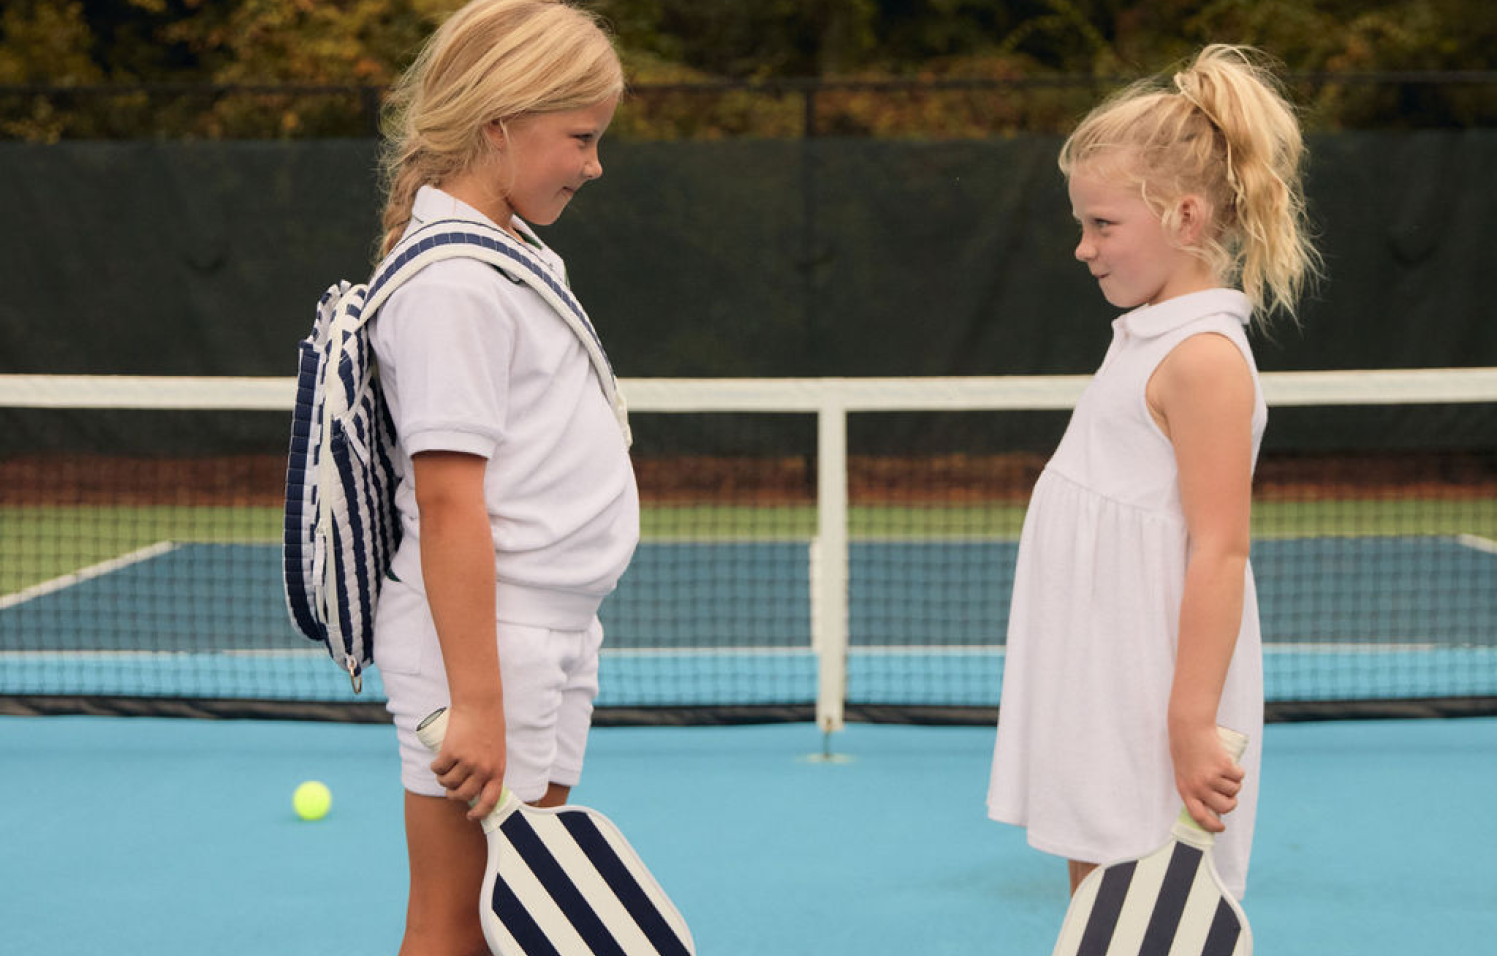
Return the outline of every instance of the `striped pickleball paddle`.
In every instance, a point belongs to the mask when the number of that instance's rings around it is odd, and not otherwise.
[[[1244,911],[1223,884],[1212,857],[1213,836],[1182,810],[1165,845],[1144,857],[1097,868],[1084,879],[1071,900],[1053,956],[1251,956],[1253,941]],[[1220,737],[1235,761],[1246,747],[1246,737],[1234,731],[1219,727]]]
[[[683,918],[616,826],[603,815],[585,807],[536,808],[526,804],[506,789],[497,807],[481,823],[488,842],[488,858],[480,901],[480,914],[486,941],[497,956],[695,956],[694,942]],[[439,751],[447,722],[444,708],[428,716],[417,729],[418,736],[433,753]]]

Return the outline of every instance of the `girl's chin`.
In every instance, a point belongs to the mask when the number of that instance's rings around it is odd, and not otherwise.
[[[521,219],[527,223],[539,226],[549,226],[555,223],[567,207],[570,196],[565,200],[556,202],[545,208],[517,213]]]
[[[1104,297],[1109,304],[1113,307],[1126,310],[1136,308],[1146,303],[1144,301],[1108,293],[1104,291]]]

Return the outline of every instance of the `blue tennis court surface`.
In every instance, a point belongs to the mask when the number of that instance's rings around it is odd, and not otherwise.
[[[324,653],[289,627],[281,591],[278,545],[195,543],[159,546],[101,572],[53,582],[0,600],[0,693],[122,694],[337,699],[344,689]],[[1497,694],[1497,552],[1455,535],[1263,540],[1254,544],[1271,700]],[[816,667],[811,648],[808,544],[804,541],[646,542],[602,614],[609,636],[601,706],[793,703],[815,699]],[[977,706],[996,704],[1016,544],[1010,541],[972,540],[908,541],[858,540],[850,546],[850,702]]]
[[[0,952],[76,956],[103,954],[290,956],[395,953],[400,941],[406,874],[395,741],[390,727],[324,723],[0,716],[0,752],[17,772],[0,807]],[[702,956],[1029,956],[1050,953],[1065,905],[1064,863],[1026,847],[1021,830],[988,822],[982,809],[993,740],[992,728],[853,724],[836,742],[847,763],[803,760],[821,741],[807,723],[748,727],[598,728],[592,735],[578,800],[601,808],[623,829],[687,917]],[[1291,723],[1265,727],[1262,793],[1246,907],[1263,956],[1397,956],[1490,953],[1497,934],[1497,871],[1482,864],[1483,850],[1497,844],[1489,797],[1497,784],[1497,718],[1457,720]],[[332,813],[316,824],[296,820],[289,799],[298,781],[316,778],[333,789]]]

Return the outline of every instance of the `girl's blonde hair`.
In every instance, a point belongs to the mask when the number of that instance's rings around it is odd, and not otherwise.
[[[623,72],[611,39],[591,14],[560,0],[472,0],[446,20],[427,42],[398,83],[386,105],[383,121],[385,140],[380,164],[385,194],[381,254],[394,247],[410,220],[415,194],[422,185],[435,184],[469,168],[492,149],[483,131],[490,123],[505,122],[524,114],[563,111],[588,107],[623,93]]]
[[[1178,225],[1179,200],[1188,195],[1197,195],[1206,205],[1207,227],[1200,245],[1190,247],[1226,282],[1240,279],[1242,289],[1262,315],[1281,310],[1292,318],[1307,281],[1318,274],[1320,261],[1308,234],[1301,175],[1304,148],[1299,122],[1260,53],[1250,48],[1218,44],[1205,47],[1185,70],[1175,73],[1167,85],[1160,77],[1132,84],[1092,111],[1069,137],[1060,152],[1060,167],[1067,176],[1084,165],[1133,178],[1146,200],[1172,232]]]

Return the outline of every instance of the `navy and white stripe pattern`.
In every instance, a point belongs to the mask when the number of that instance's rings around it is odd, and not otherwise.
[[[630,438],[626,408],[596,331],[572,293],[533,252],[505,232],[473,221],[435,222],[412,232],[386,257],[367,286],[341,282],[329,288],[318,303],[312,333],[301,343],[297,392],[288,462],[283,536],[284,584],[289,613],[298,631],[323,644],[359,689],[362,669],[372,661],[374,613],[380,586],[402,535],[393,495],[400,476],[391,451],[396,446],[393,423],[379,385],[367,324],[397,287],[431,263],[459,255],[487,262],[536,291],[573,330],[587,353],[628,445]]]
[[[482,822],[488,849],[480,912],[485,937],[493,954],[509,956],[695,956],[694,943],[685,920],[616,826],[599,812],[583,807],[534,808],[525,804],[506,788],[498,805]],[[417,736],[432,753],[440,752],[448,720],[445,707],[427,716],[416,728]]]
[[[1174,842],[1142,859],[1111,865],[1088,875],[1074,897],[1053,956],[1251,956],[1251,934],[1243,911],[1223,886],[1208,852],[1211,840],[1177,822]]]
[[[508,802],[486,821],[491,865],[483,888],[485,934],[494,952],[510,956],[689,956],[695,952],[688,927],[664,892],[610,820],[595,811],[577,807],[542,809],[527,807],[511,794]]]
[[[361,312],[366,287],[343,282],[330,287],[319,302],[312,334],[303,341],[288,463],[283,548],[285,593],[291,618],[303,635],[326,646],[330,655],[359,686],[360,673],[372,658],[373,620],[379,587],[402,535],[393,497],[400,473],[389,451],[394,447],[394,427],[377,379],[373,354]]]

